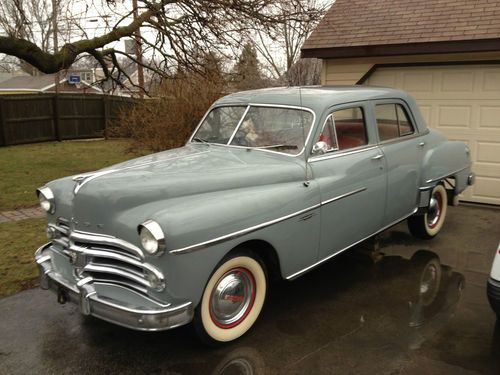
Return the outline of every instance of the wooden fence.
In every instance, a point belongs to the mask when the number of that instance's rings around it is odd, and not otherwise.
[[[118,118],[120,112],[124,107],[133,105],[136,99],[115,96],[84,94],[37,94],[33,95],[0,95],[0,146],[4,146],[45,141],[104,137],[107,126]]]

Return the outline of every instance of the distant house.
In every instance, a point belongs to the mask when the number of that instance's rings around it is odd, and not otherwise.
[[[328,85],[369,84],[401,88],[411,93],[417,100],[428,125],[441,131],[451,139],[464,141],[469,145],[477,183],[463,195],[463,200],[500,205],[500,0],[397,0],[336,0],[329,11],[302,47],[302,56],[323,59],[322,83]]]
[[[28,76],[23,76],[13,77],[2,82],[0,82],[0,95],[13,94],[53,93],[55,92],[55,74],[48,74],[50,75]],[[84,80],[82,80],[76,84],[72,84],[68,82],[68,76],[61,75],[62,78],[59,81],[59,93],[80,93],[103,94],[103,91],[99,88],[93,86]]]

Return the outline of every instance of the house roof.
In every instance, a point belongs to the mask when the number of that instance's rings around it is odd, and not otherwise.
[[[500,1],[495,0],[360,0],[336,0],[324,18],[302,47],[302,57],[353,57],[404,54],[487,51],[500,50]]]
[[[32,92],[36,92],[53,91],[55,84],[55,74],[45,74],[47,75],[29,76],[21,76],[13,77],[0,83],[0,91]],[[81,84],[94,91],[101,92],[100,88],[92,87],[82,80]],[[66,82],[67,78],[61,74],[61,77],[59,83],[62,84]]]
[[[22,90],[37,91],[41,91],[46,88],[54,85],[55,75],[51,75],[29,76],[23,76],[13,77],[7,80],[0,83],[0,89],[5,90]],[[66,79],[64,78],[59,82],[62,82]]]

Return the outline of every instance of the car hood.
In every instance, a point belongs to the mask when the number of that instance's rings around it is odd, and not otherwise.
[[[304,179],[304,162],[300,163],[301,159],[264,151],[199,144],[187,146],[135,159],[94,172],[57,181],[50,185],[54,190],[55,196],[64,201],[58,207],[66,207],[64,215],[84,219],[97,216],[106,216],[148,203],[163,201],[174,198],[269,184],[284,183]],[[71,185],[71,194],[67,191]]]

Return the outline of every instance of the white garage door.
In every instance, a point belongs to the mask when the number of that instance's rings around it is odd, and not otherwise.
[[[462,200],[500,205],[500,65],[459,65],[453,66],[382,68],[375,70],[366,83],[370,85],[377,85],[394,87],[403,89],[413,95],[419,104],[423,116],[429,127],[438,129],[450,139],[464,141],[470,147],[473,164],[473,170],[476,174],[476,184],[471,188],[467,189],[461,198]]]

